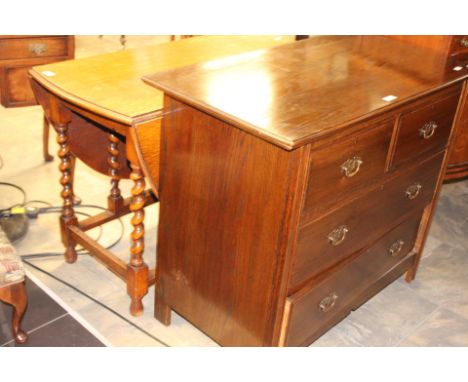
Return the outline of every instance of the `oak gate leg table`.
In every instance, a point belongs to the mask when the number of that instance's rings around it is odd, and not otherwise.
[[[210,60],[245,52],[259,50],[293,41],[293,36],[204,36],[168,43],[33,68],[30,72],[31,82],[35,95],[57,133],[59,163],[61,191],[63,206],[60,222],[62,241],[65,247],[65,260],[71,264],[77,260],[76,245],[81,245],[125,282],[131,299],[130,311],[135,316],[143,313],[142,299],[155,281],[155,269],[149,270],[144,260],[144,207],[157,201],[159,170],[159,139],[163,102],[163,94],[145,85],[140,79],[144,74]],[[73,190],[74,156],[98,172],[109,175],[111,185],[106,212],[78,222],[73,207]],[[129,213],[133,213],[130,256],[128,264],[88,236],[86,231]],[[123,198],[119,188],[119,180],[129,178],[134,182],[130,198]],[[151,189],[145,190],[147,179]]]

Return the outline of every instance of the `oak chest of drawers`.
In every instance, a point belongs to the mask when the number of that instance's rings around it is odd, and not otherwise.
[[[465,72],[422,78],[363,53],[357,38],[321,37],[271,49],[148,76],[144,80],[165,92],[165,116],[162,123],[159,190],[160,206],[156,279],[156,318],[169,325],[171,309],[176,311],[223,346],[300,346],[309,344],[373,295],[405,272],[407,281],[414,278],[443,177],[449,147],[462,105],[466,102]]]
[[[2,105],[6,107],[27,106],[36,104],[35,98],[29,83],[28,71],[32,66],[70,59],[74,57],[74,36],[19,36],[0,36],[0,100]]]

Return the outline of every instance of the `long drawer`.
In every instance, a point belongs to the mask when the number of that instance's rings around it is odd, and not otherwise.
[[[419,165],[388,180],[364,196],[350,202],[346,205],[316,221],[303,227],[299,233],[298,246],[290,281],[290,291],[296,290],[300,285],[329,268],[336,265],[351,255],[365,248],[405,217],[411,211],[421,210],[431,201],[443,157],[443,152]]]
[[[358,298],[372,283],[376,281],[388,271],[401,262],[414,246],[422,214],[415,214],[411,218],[395,228],[381,238],[367,250],[341,268],[330,277],[312,286],[299,291],[287,299],[287,308],[289,312],[289,323],[287,331],[286,344],[290,346],[298,346],[316,339],[324,330],[337,322],[360,302]]]

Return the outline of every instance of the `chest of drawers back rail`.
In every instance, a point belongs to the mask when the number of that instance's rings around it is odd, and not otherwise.
[[[164,324],[170,324],[170,310],[176,311],[222,345],[287,346],[307,345],[380,290],[405,272],[407,281],[414,278],[443,177],[450,142],[466,97],[465,72],[457,73],[447,68],[422,77],[363,53],[359,37],[327,38],[321,37],[219,61],[214,61],[145,77],[145,81],[165,92],[165,117],[162,122],[160,176],[160,217],[158,237],[155,314]],[[396,99],[389,103],[387,95]]]

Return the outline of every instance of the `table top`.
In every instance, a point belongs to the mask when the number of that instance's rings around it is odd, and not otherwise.
[[[458,70],[454,70],[453,62],[448,61],[447,56],[421,47],[417,48],[395,39],[378,36],[335,36],[331,37],[318,37],[293,43],[197,64],[144,77],[144,81],[181,101],[222,119],[240,128],[288,150],[294,149],[341,128],[374,115],[387,109],[391,109],[411,100],[468,77],[468,66],[464,64]]]
[[[34,67],[29,74],[51,92],[69,102],[105,117],[130,125],[135,118],[154,113],[161,110],[163,106],[163,93],[144,84],[141,79],[143,75],[169,69],[175,68],[247,51],[253,51],[294,41],[294,36],[200,36],[161,44],[96,56]]]

